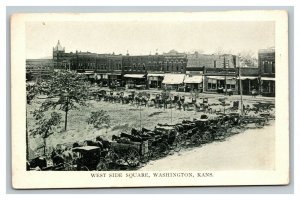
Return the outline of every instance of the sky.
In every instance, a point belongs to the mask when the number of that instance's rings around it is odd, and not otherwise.
[[[191,52],[197,51],[209,54],[214,53],[219,49],[236,54],[247,51],[253,52],[257,55],[258,50],[273,47],[275,46],[275,23],[267,21],[227,22],[202,22],[196,21],[192,22],[180,22],[172,21],[168,22],[154,21],[146,21],[142,23],[137,21],[123,22],[115,21],[111,22],[29,22],[26,25],[26,59],[51,58],[52,54],[52,48],[57,44],[58,39],[67,52],[86,51],[96,53],[107,53],[124,54],[128,51],[130,55],[146,55],[167,52],[174,49],[180,52]]]

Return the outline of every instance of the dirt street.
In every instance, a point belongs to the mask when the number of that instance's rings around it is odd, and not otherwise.
[[[215,142],[191,149],[187,149],[156,161],[150,161],[147,165],[140,169],[146,171],[171,170],[254,170],[268,170],[274,168],[274,162],[275,124],[274,121],[269,125],[261,129],[249,129],[242,133],[233,136],[226,139],[226,141],[219,142]]]

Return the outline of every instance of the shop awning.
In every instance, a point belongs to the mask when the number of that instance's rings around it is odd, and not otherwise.
[[[259,78],[257,77],[251,77],[247,76],[243,76],[242,75],[241,80],[247,80],[245,79],[254,80]],[[240,79],[238,76],[237,79]]]
[[[100,80],[101,79],[101,75],[96,75],[95,79]]]
[[[143,74],[125,74],[124,77],[127,78],[145,78],[145,75]]]
[[[83,73],[86,75],[93,75],[94,73],[94,71],[87,71]]]
[[[149,74],[146,76],[151,77],[164,77],[166,75],[164,74]]]
[[[173,85],[178,84],[182,84],[184,80],[185,76],[184,74],[166,74],[164,77],[164,79],[162,83],[165,84],[171,84],[169,85],[175,84]]]
[[[201,83],[203,79],[202,76],[191,76],[191,77],[187,75],[186,74],[184,81],[184,83]]]
[[[275,81],[275,78],[269,77],[261,77],[261,80],[264,80]]]
[[[225,76],[206,76],[207,78],[212,79],[221,80],[225,80]],[[226,76],[226,80],[227,78],[228,80],[230,79],[234,79],[237,77],[231,76]]]

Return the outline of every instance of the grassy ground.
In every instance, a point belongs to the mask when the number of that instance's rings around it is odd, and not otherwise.
[[[58,144],[72,144],[75,142],[81,142],[88,139],[93,139],[97,136],[100,135],[109,140],[113,134],[119,135],[122,132],[129,132],[133,128],[140,129],[140,127],[144,127],[148,129],[153,129],[157,123],[180,123],[185,119],[199,118],[203,113],[192,111],[182,111],[174,109],[160,109],[152,107],[142,107],[140,108],[134,105],[130,105],[117,103],[101,102],[90,100],[88,105],[77,110],[70,111],[68,117],[68,126],[67,131],[64,131],[64,112],[54,110],[63,114],[61,126],[56,130],[55,134],[51,135],[47,140],[47,147],[54,147]],[[96,129],[87,124],[87,120],[90,116],[91,112],[101,110],[101,109],[107,111],[111,118],[111,127],[109,128]],[[41,138],[34,138],[30,137],[29,144],[32,151],[39,153],[42,151],[37,151],[35,150],[43,144]],[[28,113],[38,108],[44,100],[38,98],[33,101],[32,105],[28,105]],[[35,125],[35,121],[30,113],[28,116],[28,130],[33,129]],[[218,103],[218,96],[212,96],[209,103]],[[215,109],[223,109],[222,107],[218,107]],[[236,98],[231,97],[233,101]],[[31,157],[34,155],[31,151]],[[251,100],[247,101],[251,103]]]

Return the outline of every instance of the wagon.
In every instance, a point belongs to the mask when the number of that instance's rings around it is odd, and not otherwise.
[[[107,153],[106,151],[102,151],[100,147],[96,146],[83,146],[81,147],[76,147],[72,149],[73,152],[78,154],[78,157],[76,161],[76,166],[77,170],[82,171],[90,171],[95,170],[100,171],[107,170],[108,166],[108,164],[106,158],[105,158]]]
[[[167,146],[167,148],[165,152],[161,152],[164,154],[168,154],[169,152],[167,151],[171,150],[175,150],[173,151],[178,152],[181,150],[181,143],[180,139],[179,134],[176,129],[175,125],[170,125],[164,124],[166,125],[158,124],[160,125],[155,128],[154,132],[157,136],[156,142],[161,143]]]
[[[131,141],[127,143],[117,142],[113,141],[112,143],[111,141],[111,147],[106,158],[110,163],[113,163],[119,165],[126,163],[127,164],[131,167],[135,167],[139,165],[140,162],[147,162],[148,160],[148,141],[136,142],[131,142]]]
[[[266,119],[264,117],[254,116],[243,116],[241,119],[244,124],[256,124],[254,125],[258,128],[262,128],[266,123]]]

